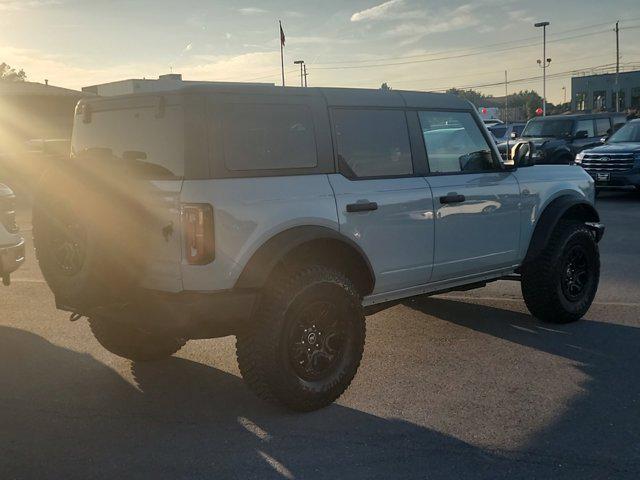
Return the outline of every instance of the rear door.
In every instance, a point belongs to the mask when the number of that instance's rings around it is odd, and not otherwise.
[[[600,143],[600,137],[596,136],[595,123],[593,117],[588,119],[583,119],[575,121],[573,134],[575,135],[579,132],[587,132],[587,137],[573,140],[573,145],[575,153]]]
[[[438,281],[470,276],[514,265],[517,261],[520,225],[519,204],[520,194],[519,185],[512,173],[503,170],[477,120],[470,112],[458,111],[419,111],[418,115],[427,155],[430,172],[426,178],[433,192],[435,211],[435,254],[432,281]]]
[[[412,143],[410,139],[405,111],[398,109],[380,109],[336,108],[331,111],[336,155],[339,173],[330,175],[329,179],[335,194],[341,232],[359,244],[368,257],[376,276],[375,293],[389,292],[427,283],[430,278],[433,260],[434,231],[433,202],[430,190],[423,177],[424,163],[421,170],[419,159],[412,154]]]

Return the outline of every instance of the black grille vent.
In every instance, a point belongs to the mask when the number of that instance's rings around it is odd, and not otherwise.
[[[623,172],[633,169],[635,161],[634,154],[630,153],[613,153],[611,154],[586,154],[581,162],[584,169],[590,172]]]

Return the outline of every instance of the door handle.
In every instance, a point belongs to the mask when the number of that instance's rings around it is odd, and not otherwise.
[[[359,202],[357,203],[347,204],[346,208],[347,212],[354,213],[352,212],[357,212],[374,211],[378,209],[378,204],[375,202]]]
[[[445,196],[441,196],[439,199],[441,204],[447,204],[460,203],[464,202],[467,198],[463,195],[455,194],[450,194]]]

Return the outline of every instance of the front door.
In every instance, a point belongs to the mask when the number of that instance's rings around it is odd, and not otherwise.
[[[430,172],[427,179],[433,193],[435,212],[435,249],[432,281],[445,280],[471,276],[514,265],[518,259],[520,235],[520,217],[519,210],[520,192],[518,182],[510,172],[503,170],[478,122],[470,112],[420,111],[419,116],[427,153]]]
[[[334,191],[341,232],[359,245],[367,255],[376,276],[375,293],[384,293],[424,284],[429,280],[433,261],[434,224],[433,203],[430,190],[423,176],[415,173],[405,114],[402,110],[344,109],[334,109],[331,116],[334,128],[336,155],[338,159],[340,173],[329,175],[329,180]]]

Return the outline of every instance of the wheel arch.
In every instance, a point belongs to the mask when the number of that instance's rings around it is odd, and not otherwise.
[[[596,223],[600,222],[600,217],[594,206],[584,198],[580,198],[570,195],[562,195],[552,201],[544,208],[534,229],[523,264],[535,259],[541,252],[547,244],[555,228],[561,220],[574,220],[584,222]]]
[[[235,288],[262,288],[270,277],[278,267],[289,267],[295,265],[307,263],[317,263],[331,266],[350,276],[363,296],[370,294],[375,286],[375,275],[372,267],[366,255],[359,245],[337,231],[327,227],[319,226],[296,226],[279,233],[268,240],[257,249],[244,267],[236,283]]]

